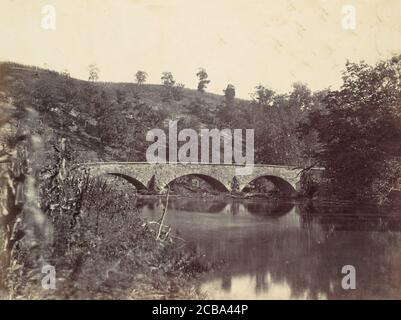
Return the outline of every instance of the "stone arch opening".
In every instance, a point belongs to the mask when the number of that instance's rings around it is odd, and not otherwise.
[[[277,176],[267,175],[262,175],[253,179],[244,187],[243,187],[241,191],[250,192],[260,181],[265,180],[269,181],[270,182],[282,193],[287,195],[291,195],[296,193],[296,190],[289,182],[282,178]]]
[[[187,177],[195,177],[200,179],[204,181],[212,187],[215,191],[222,192],[229,192],[228,188],[220,181],[210,176],[203,174],[187,174],[175,178],[172,180],[168,182],[166,186],[170,186],[175,183],[179,179],[181,179]]]
[[[118,173],[107,173],[107,175],[121,178],[125,180],[131,184],[138,190],[147,190],[147,188],[142,182],[131,176],[126,175]]]

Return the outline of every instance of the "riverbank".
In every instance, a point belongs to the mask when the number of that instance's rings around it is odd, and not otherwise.
[[[208,270],[208,265],[203,260],[203,254],[184,241],[163,232],[161,238],[157,240],[158,226],[147,219],[139,218],[137,214],[130,212],[135,216],[126,227],[120,227],[118,232],[114,227],[116,223],[109,220],[110,233],[95,238],[87,228],[87,224],[81,231],[75,230],[73,234],[75,241],[69,241],[69,249],[61,254],[53,249],[60,250],[58,240],[40,253],[36,248],[28,252],[29,243],[25,240],[20,240],[19,245],[12,254],[12,263],[4,272],[1,285],[1,299],[32,299],[36,300],[51,299],[205,299],[206,295],[199,290],[200,277]],[[55,288],[43,287],[43,281],[46,276],[42,269],[45,264],[55,268]],[[81,239],[76,239],[78,232],[82,235]],[[58,234],[59,238],[66,235]]]
[[[7,299],[197,299],[204,297],[198,289],[197,278],[209,268],[202,260],[202,253],[195,248],[187,245],[182,240],[172,236],[168,227],[157,223],[163,210],[155,221],[149,221],[141,216],[138,208],[136,195],[121,192],[102,179],[91,178],[87,173],[77,174],[70,171],[66,159],[70,155],[62,142],[56,149],[55,159],[39,171],[24,171],[24,181],[31,182],[23,185],[24,196],[20,206],[7,208],[16,218],[9,233],[0,232],[0,244],[6,244],[0,258],[0,288],[5,288],[2,294]],[[21,157],[14,159],[13,168],[20,168],[26,159]],[[6,203],[17,203],[18,194],[14,194],[12,189],[8,194],[11,200]],[[12,184],[20,182],[9,170],[8,182]],[[40,195],[40,201],[30,201],[32,195]],[[19,185],[15,190],[22,190]]]

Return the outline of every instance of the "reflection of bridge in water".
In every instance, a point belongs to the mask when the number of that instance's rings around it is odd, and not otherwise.
[[[92,176],[112,175],[123,178],[133,185],[138,189],[150,189],[163,190],[171,183],[178,178],[185,176],[193,176],[198,177],[204,180],[219,191],[225,192],[236,191],[241,191],[253,181],[259,178],[265,177],[273,183],[282,191],[290,194],[300,190],[300,168],[290,166],[264,165],[245,166],[225,164],[179,163],[160,163],[126,162],[98,162],[96,163],[84,163],[79,165],[79,168],[85,169],[89,169]],[[240,171],[245,169],[248,171],[239,174]],[[317,168],[312,170],[322,171]]]
[[[205,212],[217,214],[225,212],[233,215],[237,215],[246,210],[246,212],[252,215],[264,217],[280,217],[290,212],[294,208],[294,203],[278,201],[270,200],[259,201],[245,200],[240,201],[218,200],[209,201],[194,199],[186,199],[179,198],[169,200],[169,209],[192,212],[198,212],[200,213]]]
[[[399,251],[401,218],[397,211],[384,210],[380,212],[374,208],[347,206],[316,205],[312,202],[298,203],[287,212],[288,206],[294,205],[286,201],[248,200],[231,200],[176,198],[172,197],[166,222],[178,236],[193,244],[204,254],[206,262],[223,266],[211,271],[201,288],[216,299],[261,298],[272,299],[283,298],[349,298],[349,292],[342,290],[340,269],[345,263],[360,266],[359,281],[364,284],[364,290],[359,291],[358,298],[371,297],[400,297],[399,283],[388,278],[388,274],[393,274],[400,268]],[[153,199],[154,207],[147,206],[141,210],[141,215],[154,221],[160,217],[162,198]],[[378,265],[383,267],[385,272],[376,273]],[[388,230],[399,231],[387,233]],[[378,282],[376,275],[380,277]]]

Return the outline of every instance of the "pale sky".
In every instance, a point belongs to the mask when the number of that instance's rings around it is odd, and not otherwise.
[[[195,75],[199,67],[205,67],[211,80],[208,91],[221,94],[228,83],[235,84],[238,97],[247,98],[255,85],[261,83],[279,92],[287,92],[293,82],[299,81],[308,84],[312,90],[322,89],[329,86],[336,88],[340,83],[342,70],[347,59],[354,61],[365,60],[370,63],[401,53],[401,0],[194,0],[0,0],[0,61],[14,61],[61,71],[66,68],[73,77],[87,79],[88,75],[87,68],[88,64],[97,64],[101,71],[100,81],[132,82],[137,69],[146,71],[149,75],[149,83],[159,83],[162,71],[171,71],[177,82],[183,82],[187,88],[196,88],[197,80]],[[356,10],[356,29],[347,31],[342,27],[343,5],[353,5]],[[42,29],[43,5],[53,5],[56,11],[56,30]]]

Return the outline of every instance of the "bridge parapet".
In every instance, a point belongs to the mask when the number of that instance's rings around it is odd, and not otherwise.
[[[236,165],[226,164],[178,163],[159,163],[137,162],[96,162],[94,163],[82,163],[78,167],[89,169],[92,176],[112,175],[119,176],[129,181],[139,188],[147,188],[152,183],[157,189],[162,190],[171,182],[180,177],[190,175],[194,175],[203,178],[221,189],[225,189],[232,192],[233,182],[235,179],[239,191],[246,187],[252,181],[260,177],[268,177],[272,182],[295,192],[300,190],[300,177],[301,169],[296,167],[273,165],[254,165],[247,175],[237,175],[237,169],[245,167]],[[322,170],[318,168],[315,170]]]

